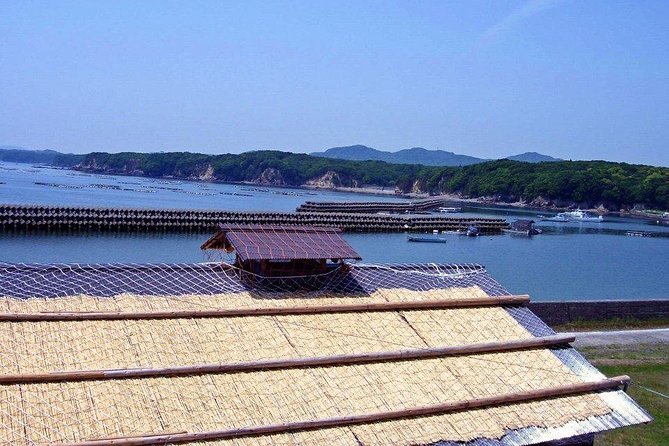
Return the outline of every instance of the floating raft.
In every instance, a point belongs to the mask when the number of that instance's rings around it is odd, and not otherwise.
[[[309,225],[337,227],[347,232],[430,232],[434,230],[445,231],[461,231],[472,225],[478,227],[482,234],[498,234],[509,225],[503,218],[464,218],[427,215],[376,215],[372,214],[303,212],[267,212],[155,209],[98,208],[0,204],[0,230],[55,230],[78,231],[88,230],[105,231],[134,231],[157,232],[162,231],[185,232],[214,232],[220,223],[235,224]]]
[[[310,212],[333,213],[341,212],[350,213],[376,213],[380,212],[403,213],[412,213],[429,211],[445,205],[447,201],[443,199],[425,199],[411,202],[316,202],[308,201],[298,207],[296,212]]]

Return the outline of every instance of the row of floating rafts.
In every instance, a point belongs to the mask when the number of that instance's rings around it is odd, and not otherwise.
[[[292,221],[296,219],[301,220],[308,220],[315,219],[325,221],[349,221],[353,220],[364,221],[378,221],[378,220],[399,222],[410,221],[418,221],[428,223],[441,223],[445,221],[462,222],[462,218],[443,217],[439,218],[409,217],[381,217],[372,215],[342,214],[323,215],[318,213],[314,215],[289,213],[261,213],[193,211],[180,212],[166,211],[114,211],[106,209],[102,212],[81,208],[64,211],[51,212],[47,210],[41,212],[30,209],[24,209],[16,208],[4,213],[11,215],[15,214],[32,217],[54,217],[67,216],[87,218],[93,218],[97,217],[108,218],[164,219],[169,218],[202,220],[207,219],[236,218],[247,220],[251,219]],[[470,218],[466,221],[479,221],[489,223],[495,222],[504,223],[504,219],[484,219]]]
[[[408,203],[363,202],[306,202],[297,208],[297,212],[335,212],[339,211],[360,212],[381,212],[385,211],[406,212],[429,209],[444,204],[445,200],[436,199],[425,200]]]
[[[20,224],[32,226],[37,225],[76,225],[83,224],[103,226],[121,226],[144,225],[160,227],[179,225],[210,228],[221,222],[245,224],[306,224],[329,225],[360,230],[379,230],[388,229],[397,230],[418,228],[425,229],[436,227],[452,227],[456,225],[462,226],[474,222],[488,226],[500,226],[506,223],[501,219],[492,220],[445,218],[397,217],[351,214],[327,214],[321,213],[305,214],[273,212],[269,213],[251,212],[197,211],[116,209],[102,208],[51,208],[31,206],[2,206],[0,211],[6,210],[5,220],[8,216],[12,225]]]
[[[55,229],[73,228],[94,229],[142,230],[154,230],[173,229],[181,231],[193,231],[202,230],[211,231],[216,229],[216,223],[188,223],[172,221],[165,221],[154,224],[138,224],[130,222],[94,221],[64,220],[57,222],[39,222],[19,220],[0,221],[0,226],[14,228]],[[426,226],[358,224],[353,223],[339,226],[344,230],[351,232],[424,232],[434,229],[434,226]],[[459,225],[457,226],[439,226],[438,230],[462,230],[467,226]],[[483,232],[495,233],[500,232],[489,228],[481,228]]]
[[[279,224],[284,223],[336,224],[360,223],[379,224],[386,224],[391,223],[395,225],[408,224],[426,226],[477,224],[484,226],[504,227],[506,222],[478,220],[459,220],[449,219],[428,221],[405,219],[399,220],[375,219],[371,220],[338,218],[281,218],[237,216],[214,217],[204,216],[193,217],[145,216],[92,216],[80,214],[72,214],[65,216],[42,216],[31,214],[10,216],[14,218],[38,219],[48,222],[61,220],[60,217],[69,218],[75,218],[81,221],[94,220],[117,222],[128,222],[154,224],[164,221],[171,221],[201,223],[210,223],[224,220],[230,222],[247,223],[251,222]]]

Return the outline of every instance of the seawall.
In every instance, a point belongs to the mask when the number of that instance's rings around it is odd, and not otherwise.
[[[613,319],[630,319],[645,320],[661,318],[669,318],[669,298],[654,300],[627,300],[579,301],[549,302],[531,302],[528,306],[539,317],[550,326],[555,326],[577,321],[601,321]]]

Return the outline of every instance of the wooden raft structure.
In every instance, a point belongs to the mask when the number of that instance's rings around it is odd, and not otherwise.
[[[448,204],[448,200],[436,198],[438,199],[429,199],[417,200],[409,202],[381,202],[377,201],[373,202],[318,202],[308,201],[298,207],[296,212],[310,212],[333,213],[341,212],[346,213],[376,213],[380,212],[403,213],[408,213],[429,211]]]
[[[220,224],[300,225],[326,226],[339,228],[347,232],[405,232],[462,231],[472,225],[478,227],[481,234],[498,234],[509,225],[504,218],[466,218],[426,215],[382,215],[335,211],[331,212],[269,212],[157,209],[137,209],[0,204],[0,229],[6,230],[117,231],[133,231],[210,232],[215,231]]]

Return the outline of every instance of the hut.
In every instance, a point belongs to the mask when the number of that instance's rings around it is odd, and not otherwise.
[[[216,249],[235,253],[235,265],[244,271],[265,277],[302,276],[321,274],[338,267],[346,260],[362,260],[359,255],[341,236],[341,230],[337,228],[308,226],[242,225],[219,225],[219,231],[201,246],[202,250]]]
[[[606,378],[569,345],[573,337],[556,334],[527,308],[528,296],[512,295],[481,266],[470,264],[354,264],[333,275],[320,290],[266,289],[250,287],[241,281],[236,269],[217,263],[183,265],[0,265],[0,445],[64,444],[82,446],[182,444],[204,446],[261,445],[438,445],[442,446],[543,445],[590,445],[598,432],[651,421],[651,417],[626,394],[627,376]],[[265,249],[262,259],[275,257],[280,241],[333,237],[337,232],[315,229],[257,228],[225,229],[207,243],[236,251],[238,263],[258,259],[251,253]],[[316,249],[315,259],[359,258],[348,249],[335,252],[329,244],[302,247],[300,252]],[[287,259],[303,258],[292,244]],[[277,234],[279,239],[259,238],[257,233]]]
[[[504,231],[519,234],[528,235],[528,236],[540,234],[542,231],[534,227],[535,221],[528,219],[519,219],[510,223],[508,229]]]

